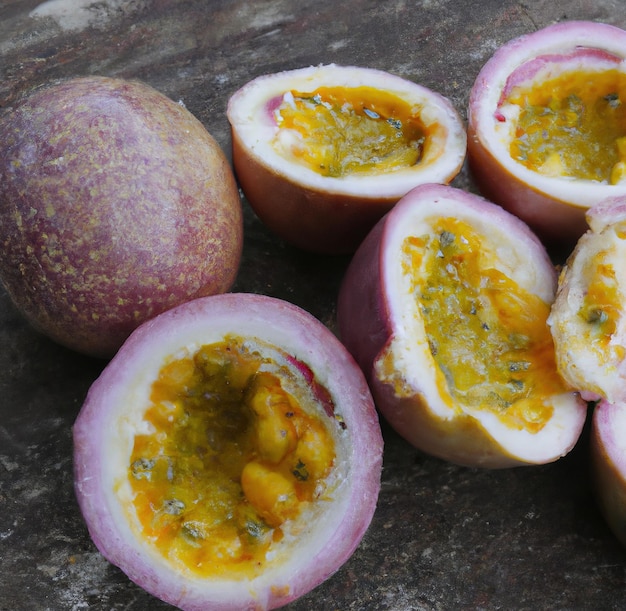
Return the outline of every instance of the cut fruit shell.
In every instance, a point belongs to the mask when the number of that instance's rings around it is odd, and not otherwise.
[[[371,395],[359,367],[330,330],[300,308],[270,297],[233,293],[191,301],[165,313],[136,329],[91,388],[74,427],[75,491],[92,539],[103,555],[149,593],[185,610],[257,610],[278,608],[306,593],[335,572],[352,554],[366,531],[375,510],[380,484],[382,456],[382,437]],[[232,334],[242,338],[250,353],[264,360],[264,345],[272,347],[271,355],[284,354],[272,365],[276,376],[291,370],[305,391],[318,398],[305,404],[308,416],[319,420],[334,440],[335,456],[332,469],[315,499],[302,505],[301,512],[285,520],[265,553],[249,565],[244,562],[229,574],[218,561],[214,573],[199,574],[199,567],[186,564],[168,548],[163,553],[156,547],[161,535],[154,539],[145,535],[154,525],[153,521],[144,522],[136,509],[137,496],[132,491],[131,480],[149,475],[130,459],[138,441],[155,429],[145,418],[154,393],[150,391],[165,365],[223,340]],[[166,518],[173,521],[186,505],[177,498],[167,499]],[[203,527],[186,529],[199,553]],[[216,503],[211,496],[201,501],[198,510]],[[305,466],[298,463],[296,477],[305,479]],[[196,462],[204,456],[199,445],[197,454],[188,458]],[[167,479],[177,481],[175,467]],[[212,428],[203,443],[209,448]],[[228,486],[239,486],[235,478]],[[248,534],[257,535],[246,525]]]
[[[458,173],[465,159],[466,133],[459,115],[447,99],[423,86],[379,70],[331,64],[311,67],[258,77],[237,91],[230,99],[227,114],[232,127],[233,161],[238,180],[247,199],[262,222],[286,242],[310,251],[334,254],[352,252],[379,218],[413,187],[428,182],[449,183]]]
[[[626,257],[626,198],[610,198],[590,208],[586,216],[590,228],[579,240],[561,272],[557,293],[548,322],[554,339],[558,365],[561,375],[589,401],[602,397],[615,404],[623,404],[626,400],[626,319],[623,315],[626,285],[623,281]]]
[[[626,133],[626,123],[623,118],[626,99],[626,73],[624,69],[626,54],[626,32],[614,26],[595,22],[571,21],[556,24],[511,41],[499,49],[482,68],[471,90],[468,117],[468,159],[471,170],[483,195],[523,219],[547,244],[572,245],[586,229],[585,212],[590,206],[608,197],[626,194],[626,164],[622,158],[626,153],[622,138]],[[601,165],[606,163],[611,167],[601,172]]]
[[[556,371],[552,341],[545,323],[556,286],[556,272],[541,243],[521,220],[482,198],[445,185],[425,185],[412,190],[376,226],[358,249],[343,280],[338,301],[338,320],[341,339],[359,362],[370,384],[378,409],[398,432],[422,451],[459,464],[494,468],[552,462],[573,449],[586,418],[586,404],[565,386]]]

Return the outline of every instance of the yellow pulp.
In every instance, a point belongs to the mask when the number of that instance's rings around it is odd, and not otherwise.
[[[618,281],[614,267],[608,260],[610,252],[605,249],[596,254],[590,262],[587,271],[588,284],[581,308],[578,313],[589,326],[589,349],[597,353],[603,361],[619,362],[625,357],[623,346],[613,345],[609,342],[617,329],[617,322],[621,316],[622,302]]]
[[[581,71],[565,73],[552,79],[528,86],[515,87],[506,102],[520,106],[520,114],[515,135],[510,147],[512,157],[530,169],[548,176],[564,176],[615,184],[626,178],[626,76],[621,72],[613,69],[602,72]]]
[[[427,131],[419,118],[419,109],[388,93],[369,87],[348,88],[336,87],[323,87],[309,93],[288,92],[275,114],[280,129],[293,130],[299,134],[298,140],[291,145],[290,152],[310,168],[324,176],[341,177],[357,173],[367,174],[382,173],[416,165],[421,161]]]
[[[510,427],[537,433],[551,417],[554,408],[543,401],[547,396],[566,391],[557,373],[552,338],[546,323],[549,312],[549,305],[520,287],[510,278],[490,265],[489,256],[483,249],[480,236],[465,222],[452,218],[443,218],[434,225],[432,235],[408,238],[404,243],[405,271],[412,278],[414,294],[418,300],[432,356],[440,373],[438,384],[441,394],[453,403],[494,412]]]
[[[305,507],[323,494],[325,479],[332,469],[335,457],[333,437],[322,421],[302,406],[313,398],[302,396],[297,399],[283,388],[279,375],[260,369],[269,359],[247,349],[242,339],[232,337],[221,343],[204,346],[191,356],[175,360],[163,367],[151,390],[151,405],[144,416],[152,432],[136,435],[128,473],[134,496],[134,507],[146,537],[171,562],[204,576],[241,572],[248,576],[263,568],[267,550],[284,536],[284,522],[298,517]],[[299,374],[281,369],[280,376]]]

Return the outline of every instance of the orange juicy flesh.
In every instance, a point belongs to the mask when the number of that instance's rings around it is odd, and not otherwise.
[[[625,358],[623,346],[611,344],[611,339],[617,329],[617,322],[621,316],[622,304],[618,281],[614,267],[607,259],[609,252],[603,249],[595,255],[588,264],[587,275],[589,281],[582,305],[578,313],[589,326],[589,349],[594,351],[601,356],[601,360],[609,360],[617,363]]]
[[[308,93],[290,92],[276,111],[276,120],[281,129],[293,130],[299,134],[298,142],[292,145],[291,153],[309,167],[324,176],[340,177],[359,173],[363,174],[382,173],[416,165],[422,158],[426,138],[429,134],[419,117],[420,109],[391,94],[369,87],[348,88],[338,87],[323,87]]]
[[[613,69],[602,72],[581,71],[565,73],[555,78],[531,85],[515,87],[506,101],[520,106],[520,114],[510,149],[511,156],[532,170],[551,176],[564,176],[615,184],[626,178],[626,75]]]
[[[144,414],[152,432],[136,435],[128,473],[134,496],[134,507],[145,536],[171,562],[204,576],[241,572],[249,576],[264,566],[266,554],[274,542],[282,539],[284,522],[298,518],[303,508],[321,496],[335,458],[333,438],[322,420],[302,405],[310,398],[303,396],[300,401],[284,389],[277,374],[259,370],[266,358],[246,349],[241,339],[231,338],[222,343],[204,346],[192,356],[175,360],[163,367],[152,388],[150,406]]]
[[[566,390],[557,373],[553,343],[546,321],[549,313],[549,305],[517,285],[515,281],[490,265],[489,256],[482,247],[481,238],[468,223],[452,218],[444,218],[436,221],[431,235],[407,238],[404,244],[405,271],[413,280],[413,290],[418,300],[432,356],[439,370],[438,387],[442,397],[447,397],[450,405],[457,404],[494,412],[510,427],[535,432],[540,431],[552,415],[553,407],[544,401],[546,397]]]

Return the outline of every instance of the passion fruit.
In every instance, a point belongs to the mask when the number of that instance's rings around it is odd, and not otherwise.
[[[342,282],[338,303],[339,336],[364,370],[379,410],[400,434],[422,451],[461,465],[495,468],[551,462],[567,453],[576,444],[586,417],[586,405],[557,374],[553,342],[546,323],[557,282],[556,271],[540,241],[521,220],[481,197],[444,185],[423,185],[412,190],[377,224],[358,249]]]
[[[241,202],[231,166],[216,141],[187,109],[145,84],[103,77],[85,77],[54,83],[31,92],[0,119],[0,242],[3,254],[0,260],[0,278],[16,306],[35,327],[53,339],[79,352],[109,358],[138,324],[183,301],[228,290],[234,281],[241,256],[243,233]]]
[[[558,366],[563,378],[580,391],[582,396],[588,400],[597,402],[593,409],[590,436],[590,449],[594,491],[602,514],[620,542],[626,546],[626,444],[624,440],[626,421],[624,406],[626,399],[626,322],[623,314],[626,285],[624,281],[626,266],[626,196],[608,199],[589,208],[586,216],[589,228],[580,239],[561,272],[556,297],[548,320],[554,340]]]
[[[626,411],[623,404],[611,404],[603,398],[595,407],[591,423],[590,440],[591,461],[593,480],[593,487],[600,510],[610,528],[620,543],[626,547],[626,445],[624,441],[626,430]]]
[[[357,547],[373,516],[379,491],[382,459],[382,437],[374,404],[363,374],[342,344],[325,326],[300,308],[272,297],[231,293],[189,301],[148,321],[133,332],[91,388],[74,426],[76,494],[92,539],[105,557],[151,594],[185,610],[257,610],[278,608],[311,590],[338,569]]]
[[[593,400],[603,397],[610,403],[621,404],[626,401],[626,320],[623,315],[626,285],[623,281],[626,257],[626,197],[608,199],[590,208],[586,216],[590,228],[580,239],[561,272],[557,293],[548,322],[554,340],[558,366],[562,376],[588,399]]]
[[[230,99],[227,112],[232,129],[233,161],[238,180],[247,199],[262,222],[279,237],[296,246],[311,251],[334,254],[353,252],[374,224],[404,195],[416,185],[428,182],[448,183],[458,174],[465,157],[466,133],[459,115],[447,99],[425,87],[379,70],[333,64],[305,68],[258,77],[237,91]]]
[[[482,194],[525,220],[546,241],[572,245],[586,231],[585,212],[590,206],[608,197],[626,194],[626,73],[623,68],[626,55],[626,32],[614,26],[595,22],[572,21],[555,24],[513,40],[499,49],[480,71],[470,94],[468,120],[468,161]]]

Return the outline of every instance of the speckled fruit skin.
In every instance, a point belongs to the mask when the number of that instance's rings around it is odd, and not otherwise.
[[[536,236],[519,219],[480,197],[445,185],[422,185],[409,192],[373,229],[358,249],[347,270],[340,288],[337,311],[340,338],[360,365],[366,376],[379,411],[397,432],[418,449],[449,462],[472,467],[501,468],[550,462],[567,453],[577,442],[586,418],[586,404],[571,392],[563,402],[563,420],[556,425],[557,432],[542,447],[534,439],[518,438],[513,444],[497,429],[460,410],[449,409],[444,416],[432,407],[436,400],[430,379],[431,374],[425,363],[411,361],[415,374],[411,381],[397,379],[390,383],[380,377],[378,367],[394,347],[395,338],[412,337],[409,328],[412,323],[404,320],[398,303],[403,299],[414,299],[409,295],[401,296],[394,283],[395,271],[402,265],[393,246],[397,228],[410,227],[413,213],[427,206],[431,214],[437,215],[437,202],[451,197],[456,203],[456,211],[460,215],[464,208],[485,219],[484,233],[496,226],[517,242],[513,255],[519,267],[532,261],[533,290],[546,301],[553,296],[557,281],[556,272],[545,250]],[[397,352],[391,352],[395,362],[403,357]]]
[[[564,21],[510,41],[496,52],[480,71],[470,93],[468,116],[468,163],[481,193],[489,200],[499,204],[525,221],[546,243],[566,247],[573,245],[586,229],[585,214],[588,207],[605,198],[626,193],[626,186],[559,179],[546,179],[543,185],[529,184],[538,174],[514,162],[506,151],[494,149],[487,136],[503,118],[498,113],[501,92],[512,84],[508,80],[513,72],[520,69],[519,77],[529,77],[549,62],[559,63],[580,62],[582,66],[593,66],[602,60],[612,64],[626,58],[626,31],[607,24],[583,21]]]
[[[308,251],[331,255],[353,253],[372,227],[410,189],[425,182],[450,183],[459,172],[465,159],[466,135],[462,120],[448,99],[418,84],[382,71],[368,68],[330,64],[299,69],[258,77],[234,93],[228,103],[228,116],[232,128],[233,162],[239,184],[259,219],[274,233],[289,244]],[[433,137],[422,162],[408,171],[366,176],[326,177],[298,164],[282,162],[267,144],[277,128],[271,109],[274,101],[291,89],[309,91],[321,86],[370,87],[392,94],[421,108],[424,118],[443,127],[437,138]],[[248,106],[251,100],[263,100],[263,112],[254,112]]]
[[[187,611],[259,611],[280,607],[311,590],[335,572],[353,553],[368,528],[377,504],[382,464],[383,442],[377,414],[366,382],[357,364],[330,330],[308,313],[294,305],[272,297],[249,294],[229,293],[201,298],[178,306],[143,324],[131,335],[90,389],[74,427],[74,459],[76,495],[93,541],[108,560],[121,568],[135,582],[154,595]],[[128,513],[115,498],[121,475],[112,458],[122,456],[119,469],[127,469],[132,441],[124,441],[128,424],[145,406],[141,400],[168,356],[180,353],[181,347],[195,347],[216,342],[233,333],[243,337],[256,337],[281,349],[311,375],[313,383],[321,384],[328,392],[333,405],[324,400],[323,411],[330,419],[329,426],[338,429],[338,443],[341,447],[335,466],[340,470],[339,484],[323,499],[320,519],[307,524],[287,560],[255,578],[247,580],[195,578],[173,569],[151,551],[145,541],[138,540],[128,522]]]
[[[142,322],[186,300],[229,290],[237,273],[242,250],[243,232],[241,203],[232,170],[222,150],[198,120],[183,107],[145,84],[103,77],[87,77],[58,82],[31,92],[0,120],[0,241],[3,255],[0,261],[0,278],[17,307],[34,326],[54,340],[82,353],[105,358],[112,356],[133,329]]]
[[[620,413],[624,411],[624,404],[612,404],[603,399],[594,407],[590,437],[591,464],[594,489],[599,506],[609,526],[622,545],[626,546],[626,443],[624,439],[624,418]]]

